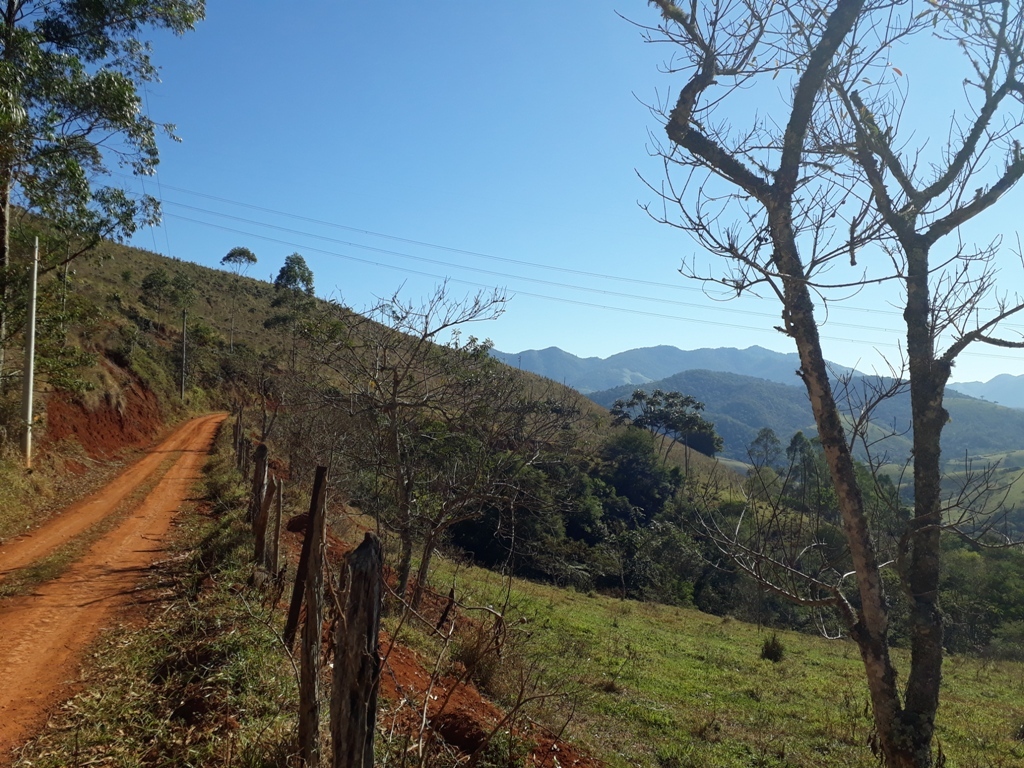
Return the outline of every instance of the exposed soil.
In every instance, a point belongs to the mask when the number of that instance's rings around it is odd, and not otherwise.
[[[48,397],[46,409],[46,431],[43,446],[71,438],[77,439],[89,457],[95,459],[107,459],[119,454],[126,448],[147,445],[163,424],[156,395],[132,379],[116,399],[108,395],[99,407],[89,410],[74,400],[74,396],[64,392],[55,392]]]
[[[65,543],[114,512],[170,455],[195,445],[211,429],[210,424],[218,424],[224,416],[210,416],[188,422],[179,428],[161,443],[147,452],[143,458],[125,470],[107,485],[55,515],[38,528],[16,537],[0,545],[0,581],[8,574],[29,564]]]
[[[113,614],[140,599],[135,590],[145,569],[160,556],[172,519],[197,482],[217,428],[226,416],[217,414],[188,422],[102,491],[77,504],[31,534],[11,541],[0,549],[0,559],[6,572],[31,562],[113,512],[131,491],[150,477],[167,458],[177,454],[177,460],[129,517],[99,540],[60,577],[38,587],[33,594],[0,602],[0,623],[4,639],[0,651],[0,765],[9,764],[11,749],[43,724],[49,711],[70,692],[83,649],[94,639]],[[80,427],[84,432],[72,431],[91,455],[108,455],[124,444],[108,440],[103,417],[94,422],[89,417]]]
[[[482,696],[472,682],[450,675],[432,676],[416,652],[385,637],[380,645],[383,662],[381,681],[381,696],[388,703],[381,714],[383,730],[406,734],[414,744],[422,726],[423,704],[426,700],[426,738],[438,738],[464,755],[471,755],[486,743],[505,716],[502,710]],[[516,735],[530,745],[527,764],[549,768],[601,768],[601,762],[584,754],[569,744],[535,727],[524,730],[520,723]]]

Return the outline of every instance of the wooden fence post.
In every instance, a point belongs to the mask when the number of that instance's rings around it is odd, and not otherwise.
[[[312,495],[304,539],[297,568],[290,606],[283,637],[286,646],[290,649],[294,642],[302,602],[307,566],[309,560],[315,521],[319,511],[318,500],[321,495],[325,495],[327,468],[317,466],[314,482]]]
[[[331,701],[332,768],[373,768],[373,745],[380,671],[378,644],[382,589],[382,557],[380,540],[371,532],[367,532],[361,545],[346,556],[342,564],[341,581],[345,601],[343,615],[337,623],[335,632],[333,686]]]
[[[270,479],[254,523],[255,544],[254,561],[258,567],[266,567],[268,562],[267,543],[266,537],[269,515],[277,488],[274,478]]]
[[[266,490],[268,471],[268,449],[265,443],[260,443],[255,452],[255,467],[253,475],[252,496],[249,508],[249,522],[254,525],[261,508]]]
[[[235,428],[234,439],[234,447],[236,464],[236,468],[245,475],[244,436],[244,407],[239,405]]]
[[[275,509],[269,529],[272,537],[269,543],[269,548],[267,556],[267,566],[270,573],[277,577],[279,566],[279,553],[280,533],[283,510],[283,480],[280,478],[276,478],[276,502]]]
[[[321,480],[321,469],[324,480],[314,494],[315,516],[311,513],[305,542],[311,542],[305,574],[305,597],[306,611],[300,656],[299,739],[300,762],[306,768],[319,768],[320,761],[319,702],[319,681],[321,665],[323,608],[323,565],[325,524],[326,468],[317,467],[317,479]]]

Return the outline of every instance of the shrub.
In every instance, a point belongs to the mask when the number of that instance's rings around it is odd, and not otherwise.
[[[770,636],[765,639],[762,645],[761,654],[761,658],[776,663],[781,662],[785,656],[784,646],[774,631]]]

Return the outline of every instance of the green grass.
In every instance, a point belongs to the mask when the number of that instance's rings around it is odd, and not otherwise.
[[[855,644],[788,632],[777,633],[785,649],[785,659],[777,664],[761,659],[761,647],[769,632],[747,624],[688,610],[582,594],[516,580],[510,598],[510,624],[530,634],[530,643],[574,690],[579,704],[568,732],[571,741],[585,746],[611,766],[659,766],[663,768],[694,766],[864,767],[878,765],[866,744],[871,730],[862,665]],[[1024,722],[1024,665],[955,657],[947,660],[937,736],[951,768],[1024,764],[1024,743],[1016,739]],[[494,574],[466,569],[457,575],[464,603],[502,604],[504,586]],[[440,584],[452,575],[443,563],[436,578]],[[907,655],[896,652],[897,663],[906,670]]]

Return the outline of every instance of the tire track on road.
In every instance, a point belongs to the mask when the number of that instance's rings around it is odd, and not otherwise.
[[[97,541],[84,556],[59,577],[42,585],[31,595],[13,598],[0,605],[0,765],[10,764],[11,750],[42,726],[49,711],[69,694],[83,651],[120,609],[133,602],[133,592],[146,569],[164,550],[164,542],[172,520],[199,479],[217,428],[226,416],[219,414],[191,421],[154,450],[157,467],[166,450],[181,450],[181,456],[128,519]],[[180,436],[182,444],[170,449],[167,444]],[[130,471],[115,480],[113,484],[123,484]],[[130,474],[139,483],[146,475]]]

